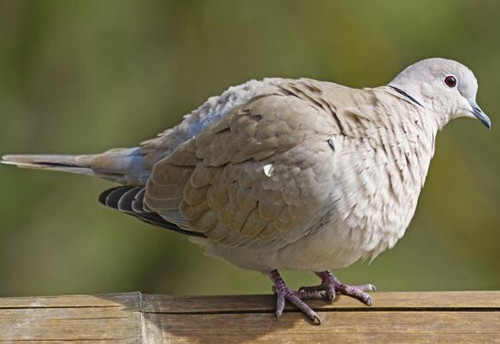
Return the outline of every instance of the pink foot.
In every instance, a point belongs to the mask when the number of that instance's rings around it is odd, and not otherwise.
[[[320,325],[322,321],[320,317],[304,302],[300,299],[300,292],[294,291],[287,286],[277,270],[272,270],[269,275],[274,284],[273,289],[277,296],[277,300],[276,315],[277,318],[281,317],[283,311],[285,306],[285,300],[287,300],[305,314],[312,321],[316,324]]]
[[[321,278],[321,282],[319,286],[305,287],[301,287],[298,292],[298,296],[301,298],[320,298],[324,297],[331,302],[335,299],[336,292],[355,298],[367,305],[371,306],[373,303],[372,297],[364,291],[376,291],[375,285],[369,284],[365,284],[356,286],[352,286],[341,283],[329,270],[321,272],[317,272],[316,275]]]

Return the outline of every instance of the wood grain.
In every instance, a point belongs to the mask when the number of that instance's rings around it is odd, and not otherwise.
[[[479,291],[471,292],[380,292],[375,294],[375,306],[367,307],[351,298],[340,296],[331,305],[321,301],[308,301],[323,319],[323,326],[312,326],[304,316],[289,306],[280,320],[274,318],[274,297],[270,295],[176,297],[164,295],[146,295],[138,292],[89,296],[85,295],[42,297],[0,298],[0,343],[149,343],[366,343],[500,343],[500,291]]]

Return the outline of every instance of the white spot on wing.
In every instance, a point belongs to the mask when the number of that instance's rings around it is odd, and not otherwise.
[[[271,177],[274,169],[272,164],[268,164],[263,167],[264,173],[267,177]]]

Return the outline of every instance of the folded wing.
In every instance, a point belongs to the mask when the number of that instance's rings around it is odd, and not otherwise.
[[[329,198],[333,183],[334,152],[328,140],[339,131],[331,115],[312,102],[289,95],[271,94],[257,97],[237,108],[196,137],[179,146],[173,153],[156,164],[146,186],[145,205],[166,220],[183,228],[201,233],[211,240],[225,246],[251,247],[258,249],[274,249],[295,241],[314,230],[328,210],[324,204],[331,204]]]

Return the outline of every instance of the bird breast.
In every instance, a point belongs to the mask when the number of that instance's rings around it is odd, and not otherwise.
[[[434,152],[435,129],[423,126],[418,116],[408,116],[408,112],[403,112],[399,121],[393,118],[391,123],[384,125],[377,124],[365,127],[360,137],[337,137],[338,149],[334,157],[336,166],[334,178],[336,182],[331,196],[335,202],[325,231],[331,233],[331,242],[335,242],[335,249],[339,246],[352,252],[356,252],[355,258],[374,258],[383,251],[392,247],[404,234],[415,212],[420,192],[424,184],[430,162]]]

